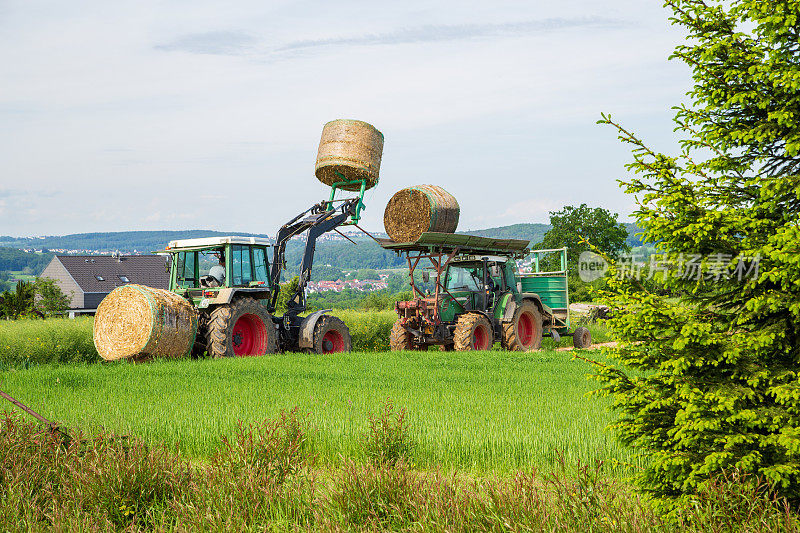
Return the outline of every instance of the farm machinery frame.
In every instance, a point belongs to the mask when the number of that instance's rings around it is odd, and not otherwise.
[[[398,317],[391,334],[390,344],[393,350],[425,349],[436,344],[447,350],[487,350],[499,339],[502,347],[509,350],[528,351],[539,349],[543,335],[558,341],[563,336],[572,336],[576,347],[586,347],[592,343],[588,328],[580,327],[570,331],[566,257],[566,249],[529,251],[529,241],[510,239],[497,239],[445,233],[424,233],[413,243],[397,243],[386,239],[378,240],[384,248],[406,257],[414,299],[396,302],[395,307]],[[540,271],[540,257],[547,254],[557,254],[560,267],[552,271]],[[429,282],[432,272],[434,280],[433,293],[423,291],[414,279],[418,268],[423,268],[422,279]],[[516,261],[533,255],[534,271],[528,274],[520,274]]]

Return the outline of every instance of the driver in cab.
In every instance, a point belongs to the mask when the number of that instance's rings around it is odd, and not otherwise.
[[[218,260],[218,264],[210,268],[207,276],[201,277],[201,285],[207,287],[219,287],[224,286],[225,280],[225,260],[223,251],[214,254]]]

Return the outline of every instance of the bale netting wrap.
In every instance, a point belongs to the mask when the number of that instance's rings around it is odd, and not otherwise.
[[[359,180],[366,180],[366,190],[374,187],[379,182],[379,173],[384,141],[383,134],[370,124],[356,120],[339,119],[329,122],[324,125],[316,159],[315,174],[320,181],[329,186],[342,181],[340,174],[348,181]],[[360,190],[360,184],[341,186],[343,190],[356,191]]]
[[[169,291],[135,284],[129,284],[115,289],[104,298],[98,307],[94,321],[93,334],[95,347],[104,360],[137,359],[156,357],[177,358],[189,354],[194,344],[198,325],[197,315],[191,303],[185,299]]]
[[[456,230],[460,213],[460,208],[455,197],[442,188],[434,185],[419,185],[400,190],[394,194],[387,205],[384,215],[384,224],[386,232],[394,242],[413,242],[426,232],[437,232],[452,233]]]

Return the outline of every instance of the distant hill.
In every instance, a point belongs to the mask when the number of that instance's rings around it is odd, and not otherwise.
[[[155,250],[162,249],[170,240],[226,235],[233,235],[267,237],[266,235],[240,232],[223,232],[207,230],[183,230],[179,231],[134,231],[99,233],[84,233],[59,236],[50,236],[30,238],[0,236],[0,246],[19,248],[30,248],[62,251],[97,252],[148,253]]]
[[[123,253],[146,253],[163,248],[170,240],[225,235],[233,235],[267,237],[267,235],[242,232],[224,232],[205,230],[187,230],[183,231],[139,231],[96,233],[88,233],[30,238],[0,236],[0,247],[41,250],[58,253],[110,253],[116,251]],[[318,242],[315,255],[315,264],[326,265],[348,270],[362,268],[379,269],[404,267],[405,262],[393,253],[383,249],[368,237],[355,238],[357,245],[343,240]],[[499,238],[511,238],[529,240],[533,246],[542,241],[545,234],[550,228],[549,224],[529,223],[458,232],[472,235]],[[34,254],[14,253],[13,257],[7,253],[5,258],[1,253],[0,258],[7,260],[6,270],[22,270],[26,265],[38,274],[51,256]],[[286,259],[289,272],[297,272],[302,258],[303,243],[292,240],[287,247]],[[638,246],[642,243],[634,234],[639,231],[635,224],[628,223],[629,237],[628,242],[629,246]]]
[[[532,246],[542,242],[546,233],[552,227],[548,224],[538,223],[526,223],[479,230],[471,230],[458,233],[495,238],[503,238],[529,240]],[[641,239],[635,235],[642,230],[634,223],[622,223],[627,229],[629,235],[627,241],[628,246],[641,246]]]
[[[480,230],[471,230],[458,233],[460,233],[484,237],[529,240],[533,245],[542,241],[544,236],[550,228],[550,224],[536,223],[525,223]]]

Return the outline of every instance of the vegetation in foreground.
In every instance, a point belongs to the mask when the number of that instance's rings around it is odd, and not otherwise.
[[[477,531],[798,531],[798,520],[778,501],[742,480],[724,481],[697,497],[693,506],[675,515],[669,523],[658,517],[646,503],[622,483],[603,474],[602,466],[580,468],[574,477],[559,473],[542,475],[533,470],[519,471],[505,477],[477,477],[414,469],[411,462],[412,448],[402,411],[396,414],[388,402],[382,413],[372,416],[370,428],[361,438],[368,460],[346,462],[337,469],[320,469],[307,443],[308,419],[296,408],[254,425],[240,426],[232,438],[223,440],[206,463],[191,462],[162,446],[150,447],[134,439],[103,433],[88,438],[77,432],[38,427],[11,415],[0,418],[0,529],[7,531],[152,531],[259,531],[263,530],[438,531],[458,532]]]
[[[571,353],[548,350],[528,353],[497,351],[481,352],[358,352],[328,356],[289,353],[255,358],[159,361],[143,364],[116,363],[104,364],[44,365],[24,370],[10,370],[0,373],[0,388],[34,408],[46,417],[93,433],[103,428],[141,438],[149,445],[163,443],[193,457],[207,457],[220,445],[220,436],[233,436],[238,419],[250,424],[276,414],[284,406],[295,405],[312,414],[310,420],[315,430],[308,444],[322,461],[332,464],[360,457],[358,436],[366,429],[366,414],[375,410],[387,396],[410,411],[411,430],[417,445],[415,460],[419,467],[504,472],[530,467],[549,468],[557,463],[560,452],[568,465],[605,461],[613,472],[622,473],[633,454],[604,429],[611,421],[607,400],[584,397],[595,386],[586,378],[592,367],[581,361],[572,360]]]

